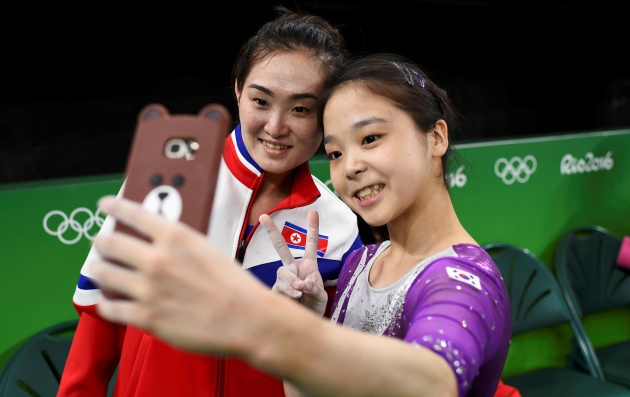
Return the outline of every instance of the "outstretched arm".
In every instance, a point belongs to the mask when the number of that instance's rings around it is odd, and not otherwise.
[[[304,305],[322,316],[325,312],[328,296],[324,289],[323,280],[319,271],[317,260],[317,250],[319,230],[319,220],[317,211],[312,210],[308,212],[307,227],[307,234],[304,257],[300,258],[294,258],[289,249],[281,233],[268,215],[264,213],[259,219],[261,225],[265,228],[270,239],[281,259],[284,265],[277,270],[277,278],[272,290],[277,291],[297,300]]]
[[[285,379],[307,395],[320,396],[456,396],[457,390],[454,374],[446,360],[426,348],[416,347],[397,339],[377,336],[332,324],[277,293],[272,293],[250,273],[244,271],[203,235],[183,224],[171,222],[145,211],[136,203],[123,199],[105,198],[100,203],[103,210],[148,237],[149,241],[118,233],[95,239],[95,245],[104,257],[93,262],[93,274],[102,287],[123,294],[127,299],[103,297],[98,306],[99,313],[110,320],[143,328],[180,348],[198,352],[208,352],[241,357],[262,370]],[[126,263],[127,267],[116,265],[105,258]]]

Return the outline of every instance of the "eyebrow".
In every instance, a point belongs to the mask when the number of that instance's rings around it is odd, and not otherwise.
[[[371,118],[363,119],[351,125],[350,131],[353,132],[358,130],[364,127],[372,124],[376,124],[380,123],[385,124],[389,123],[389,121],[383,118],[379,117],[369,117]],[[323,142],[325,144],[329,143],[335,140],[334,136],[329,135],[325,135]]]
[[[291,99],[295,100],[304,99],[313,99],[318,101],[319,99],[316,95],[309,93],[296,93],[298,94],[293,94],[291,95]],[[267,88],[263,86],[256,84],[251,84],[247,87],[249,88],[258,90],[268,95],[273,97],[274,96],[272,92]]]

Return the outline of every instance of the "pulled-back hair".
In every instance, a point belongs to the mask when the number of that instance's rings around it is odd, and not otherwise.
[[[376,96],[383,98],[408,114],[418,129],[424,133],[430,133],[440,119],[445,120],[449,128],[449,136],[452,130],[456,130],[458,116],[446,92],[430,79],[420,67],[401,55],[385,53],[380,53],[357,57],[349,61],[340,74],[335,84],[325,92],[320,112],[323,112],[326,104],[331,95],[346,84],[359,84]],[[449,184],[447,171],[453,150],[449,138],[449,145],[441,160],[444,181],[448,188]]]
[[[349,52],[344,38],[339,31],[323,18],[301,11],[294,12],[283,6],[276,6],[275,10],[279,15],[276,19],[269,21],[260,28],[257,33],[246,41],[239,51],[236,61],[232,69],[232,88],[237,82],[239,91],[243,89],[244,82],[254,66],[263,58],[271,53],[305,49],[309,51],[318,59],[324,75],[324,88],[328,87],[334,82],[338,73],[349,57]]]

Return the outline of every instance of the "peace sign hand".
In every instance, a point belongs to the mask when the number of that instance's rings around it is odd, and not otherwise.
[[[304,257],[295,259],[291,253],[281,233],[268,215],[264,214],[258,219],[265,229],[284,265],[277,270],[277,278],[272,290],[277,291],[297,300],[307,307],[323,316],[327,305],[328,295],[324,289],[323,280],[318,268],[317,255],[319,228],[318,214],[314,209],[308,212],[307,225],[307,234]]]

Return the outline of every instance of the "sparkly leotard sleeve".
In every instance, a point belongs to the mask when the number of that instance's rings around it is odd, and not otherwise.
[[[372,264],[381,252],[389,246],[389,241],[379,245],[371,245],[358,250],[346,261],[338,281],[337,293],[333,302],[332,321],[367,332],[399,338],[417,347],[428,348],[440,355],[449,363],[456,377],[461,397],[493,396],[502,372],[510,342],[512,326],[512,318],[509,300],[500,272],[487,253],[478,245],[464,244],[456,245],[420,262],[398,281],[389,287],[377,289],[370,286],[367,277]]]

